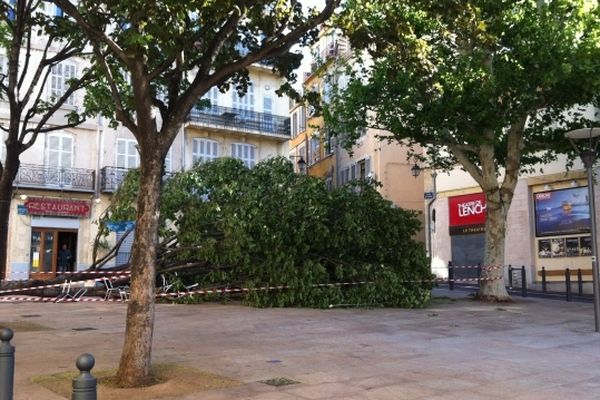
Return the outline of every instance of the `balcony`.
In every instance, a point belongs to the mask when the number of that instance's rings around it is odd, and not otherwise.
[[[121,184],[129,171],[129,169],[109,166],[104,166],[100,171],[100,192],[115,192]]]
[[[100,192],[105,193],[112,193],[116,191],[119,187],[125,178],[130,169],[110,166],[104,166],[100,171]],[[170,172],[165,172],[163,175],[163,182],[164,182],[174,176],[174,173]]]
[[[218,106],[214,106],[201,109],[195,107],[188,116],[187,122],[195,125],[206,126],[211,126],[226,129],[238,132],[247,132],[279,138],[286,140],[290,138],[290,118],[271,114]]]
[[[85,192],[94,192],[95,182],[95,174],[94,170],[88,169],[54,167],[43,165],[25,164],[21,164],[18,172],[12,186],[23,188],[33,188]]]

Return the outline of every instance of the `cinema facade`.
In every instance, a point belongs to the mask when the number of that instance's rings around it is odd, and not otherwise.
[[[545,175],[524,175],[519,179],[508,215],[505,251],[505,264],[519,267],[526,266],[527,282],[540,282],[542,267],[547,271],[554,271],[547,274],[548,281],[564,280],[564,268],[581,269],[585,280],[591,280],[591,247],[590,218],[587,183],[584,171],[580,165],[565,173],[564,160],[544,168]],[[437,194],[431,205],[429,220],[431,235],[432,271],[441,276],[446,276],[448,261],[457,266],[471,266],[484,263],[486,200],[481,190],[466,173],[458,171],[450,174],[437,174]],[[600,205],[600,199],[596,190],[595,203]]]

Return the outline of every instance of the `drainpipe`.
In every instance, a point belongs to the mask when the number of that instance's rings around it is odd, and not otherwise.
[[[436,183],[437,173],[434,171],[431,175],[433,182],[433,198],[428,201],[427,208],[427,216],[428,220],[427,227],[427,233],[428,251],[430,259],[434,258],[433,257],[432,248],[433,250],[432,241],[432,229],[433,225],[432,216],[431,210],[433,205],[437,198]]]

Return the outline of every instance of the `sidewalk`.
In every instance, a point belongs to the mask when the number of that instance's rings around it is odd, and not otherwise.
[[[591,304],[516,297],[513,305],[483,304],[469,300],[466,292],[435,289],[437,298],[427,309],[413,310],[391,309],[257,309],[236,305],[205,304],[199,305],[157,305],[153,355],[154,362],[174,362],[243,381],[244,385],[234,388],[202,392],[180,398],[211,400],[240,399],[266,400],[271,399],[382,399],[461,399],[596,399],[600,397],[600,334],[594,332],[593,308]],[[28,322],[50,328],[44,331],[17,331],[12,342],[16,347],[15,399],[55,400],[62,398],[28,381],[31,376],[75,370],[74,361],[79,354],[89,352],[95,355],[97,370],[117,366],[123,341],[125,310],[124,304],[94,303],[41,304],[35,303],[0,303],[0,320],[3,324]],[[280,387],[270,386],[257,381],[282,377],[288,378],[301,383]]]

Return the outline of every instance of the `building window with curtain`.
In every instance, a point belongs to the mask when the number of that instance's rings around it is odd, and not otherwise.
[[[233,143],[231,146],[231,156],[236,159],[242,160],[246,167],[251,168],[256,164],[256,150],[255,146],[249,144],[241,143]]]
[[[217,141],[208,139],[200,138],[194,138],[192,141],[192,161],[194,164],[198,162],[200,163],[204,163],[215,160],[219,157],[219,145]]]
[[[254,89],[252,83],[253,82],[249,82],[246,93],[240,97],[236,90],[232,90],[232,105],[239,117],[246,117],[250,118],[253,114],[255,106],[254,97]]]

